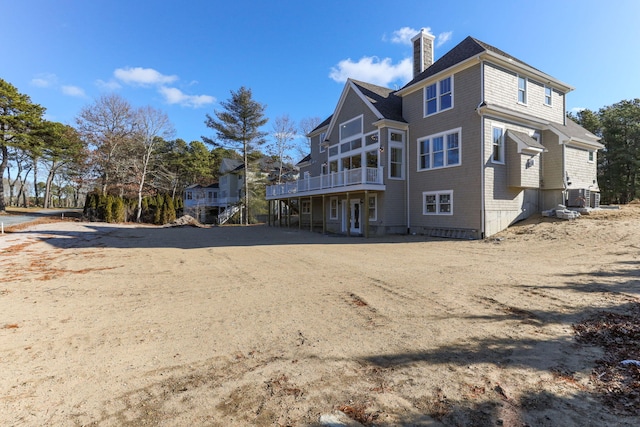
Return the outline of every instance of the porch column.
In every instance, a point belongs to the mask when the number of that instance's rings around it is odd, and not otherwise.
[[[299,226],[299,230],[301,230],[302,222],[302,218],[301,203],[301,199],[299,196],[297,200],[298,202],[297,206],[298,208]]]
[[[310,227],[310,231],[313,232],[313,198],[311,195],[309,203],[310,212],[309,215]]]
[[[346,228],[347,236],[349,237],[351,236],[350,231],[351,216],[350,199],[350,194],[348,191],[346,194]]]
[[[291,222],[291,198],[287,199],[287,228],[290,228]]]
[[[322,197],[322,233],[325,234],[326,234],[326,195],[323,194]]]
[[[364,205],[361,209],[361,213],[364,217],[364,237],[367,238],[369,237],[369,214],[368,210],[369,202],[369,195],[368,190],[365,190],[364,195]]]
[[[271,226],[272,208],[272,202],[270,199],[268,202],[268,215],[267,222],[268,226]]]

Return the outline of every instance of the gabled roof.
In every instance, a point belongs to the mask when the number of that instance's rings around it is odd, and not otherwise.
[[[379,120],[386,119],[406,123],[402,115],[402,99],[397,95],[395,90],[380,86],[351,79],[348,79],[343,90],[335,111],[331,118],[327,131],[328,135],[336,124],[339,111],[343,106],[349,91],[354,91],[357,95]]]
[[[419,82],[464,62],[474,57],[484,54],[489,57],[501,62],[506,66],[517,67],[528,71],[532,76],[536,76],[546,82],[553,83],[558,87],[567,92],[574,89],[566,84],[561,82],[511,55],[493,46],[469,36],[462,41],[421,73],[419,74],[402,88],[398,92],[402,94],[409,88]]]
[[[301,160],[295,165],[299,167],[304,165],[310,162],[311,160],[311,153],[308,154]]]
[[[245,167],[243,162],[244,161],[227,158],[223,158],[220,165],[219,172],[222,174],[224,174],[238,169],[239,166]]]
[[[360,92],[373,106],[380,114],[382,119],[388,119],[403,122],[405,121],[402,115],[402,99],[395,94],[395,90],[380,86],[355,80],[352,80],[354,86],[358,88]]]
[[[329,125],[330,122],[333,116],[334,115],[331,115],[328,117],[318,125],[307,135],[305,136],[309,137],[321,129]]]

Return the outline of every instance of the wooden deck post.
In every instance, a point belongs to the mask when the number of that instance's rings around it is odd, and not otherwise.
[[[346,228],[347,236],[350,237],[351,235],[350,229],[351,221],[351,217],[350,198],[350,194],[348,191],[346,194]]]
[[[301,230],[302,224],[302,214],[301,203],[301,199],[302,198],[298,197],[297,202],[299,222],[299,230]]]
[[[364,217],[364,232],[363,234],[365,238],[369,238],[369,213],[368,209],[369,205],[369,195],[368,190],[365,190],[364,197],[364,205],[361,209],[361,213]]]
[[[326,234],[326,195],[323,194],[322,197],[322,233],[325,234]]]
[[[313,197],[310,197],[309,204],[309,215],[310,227],[310,231],[313,232]]]

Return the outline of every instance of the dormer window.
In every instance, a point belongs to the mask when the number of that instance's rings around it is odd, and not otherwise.
[[[451,108],[453,107],[453,77],[451,76],[430,85],[425,88],[425,116],[431,115]]]

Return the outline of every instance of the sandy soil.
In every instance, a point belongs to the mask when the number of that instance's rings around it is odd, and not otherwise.
[[[0,236],[0,425],[122,425],[301,426],[339,425],[558,426],[639,425],[636,413],[604,404],[613,391],[598,381],[598,364],[606,349],[576,341],[573,325],[601,311],[623,313],[638,304],[640,293],[640,206],[629,206],[568,222],[541,218],[521,223],[487,241],[462,241],[403,236],[374,239],[337,237],[263,226],[203,228],[189,227],[162,228],[75,222],[43,223]]]

